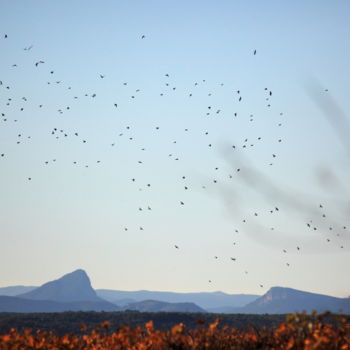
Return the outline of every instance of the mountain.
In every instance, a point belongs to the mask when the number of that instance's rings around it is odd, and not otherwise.
[[[24,288],[30,291],[15,296],[0,296],[0,312],[51,312],[74,311],[119,311],[119,307],[97,296],[95,291],[91,286],[90,280],[85,271],[79,269],[56,280],[48,282],[39,287],[11,287],[3,288],[8,293],[22,292]]]
[[[96,293],[92,287],[88,276],[84,270],[79,269],[75,271],[67,274],[56,280],[48,282],[35,289],[25,293],[17,295],[20,298],[36,300],[48,300],[60,302],[90,301],[101,302],[102,300]]]
[[[123,299],[118,299],[114,300],[113,304],[117,305],[121,307],[125,307],[123,306],[137,302],[136,300],[130,298],[127,298]]]
[[[92,287],[89,277],[84,270],[79,269],[56,280],[46,283],[39,287],[16,286],[0,288],[0,311],[27,312],[43,312],[72,310],[111,311],[124,310],[128,309],[149,312],[204,312],[227,313],[260,314],[280,314],[305,311],[310,312],[315,310],[320,313],[325,311],[350,313],[350,298],[340,298],[281,287],[273,287],[262,296],[247,294],[228,294],[220,292],[186,293],[147,291],[143,290],[137,291],[125,291],[100,289],[95,291]]]
[[[272,287],[269,291],[259,298],[243,307],[233,309],[234,313],[265,314],[280,314],[306,311],[307,312],[317,311],[319,313],[330,311],[336,313],[340,312],[350,314],[350,298],[339,298],[325,295],[306,292],[290,288],[276,287]]]
[[[50,312],[77,311],[116,311],[121,310],[116,306],[106,301],[86,301],[64,302],[59,302],[48,300],[33,300],[16,297],[8,296],[0,296],[0,312],[10,312],[27,313]]]
[[[11,286],[7,287],[0,287],[0,296],[4,295],[5,296],[14,296],[28,292],[36,288],[38,288],[34,286]]]
[[[193,303],[170,303],[154,300],[146,300],[137,302],[125,305],[123,308],[125,310],[134,310],[142,312],[176,312],[199,313],[205,313],[206,311]]]
[[[117,290],[97,289],[96,292],[98,296],[117,305],[125,305],[124,299],[131,299],[136,302],[147,300],[155,300],[170,303],[180,303],[189,302],[194,303],[200,307],[207,310],[210,308],[231,307],[241,307],[257,299],[260,295],[242,294],[228,294],[221,292],[210,292],[188,293],[164,292],[142,290],[138,291],[123,291]]]
[[[220,307],[216,307],[205,309],[208,311],[206,312],[213,313],[230,314],[239,313],[240,307],[224,306]]]
[[[94,291],[96,296],[119,306],[124,306],[136,302],[147,300],[156,300],[171,303],[177,303],[192,302],[204,309],[212,311],[221,310],[217,312],[226,312],[221,311],[243,306],[257,299],[260,295],[244,294],[229,294],[221,292],[207,292],[189,293],[163,292],[142,290],[138,291],[125,291],[115,290],[99,289]],[[83,270],[77,270],[70,274],[63,276],[60,280],[49,282],[40,287],[17,286],[0,288],[0,295],[15,296],[21,297],[29,299],[44,300],[65,301],[80,300],[84,293],[81,293],[81,289],[90,289],[89,297],[94,299],[90,282],[86,274]],[[56,285],[64,283],[66,279],[69,285],[62,288]],[[80,292],[79,289],[79,279],[84,280],[87,288],[80,284]],[[69,282],[69,277],[74,280],[74,288]]]

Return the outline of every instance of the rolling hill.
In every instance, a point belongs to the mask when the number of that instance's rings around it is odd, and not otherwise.
[[[116,306],[106,301],[86,301],[64,302],[59,302],[48,300],[33,300],[16,297],[8,296],[0,296],[0,312],[32,313],[49,312],[79,311],[117,311],[120,309]]]
[[[194,303],[200,307],[207,310],[211,308],[228,307],[241,307],[257,299],[260,295],[244,294],[229,294],[221,292],[208,292],[186,293],[155,291],[140,290],[138,291],[125,291],[117,290],[97,289],[96,292],[98,296],[115,304],[123,306],[129,303],[147,300],[155,300],[170,303],[184,303],[189,302]]]
[[[35,289],[36,288],[38,287],[34,286],[24,286],[20,285],[18,286],[0,287],[0,296],[4,295],[5,296],[16,296],[20,294],[26,293]]]
[[[350,314],[350,298],[340,298],[281,287],[273,287],[262,296],[247,294],[228,294],[220,292],[185,293],[150,291],[145,290],[135,291],[127,291],[100,289],[94,290],[91,285],[90,279],[84,270],[78,269],[56,280],[48,282],[39,287],[27,286],[0,287],[0,312],[57,312],[70,310],[99,311],[134,310],[144,312],[202,312],[225,313],[258,314],[282,314],[296,312],[307,312],[316,311],[320,313],[326,311],[337,313],[341,312]]]
[[[281,314],[297,312],[309,312],[316,311],[320,313],[327,311],[338,313],[350,313],[350,298],[340,298],[319,294],[302,291],[290,288],[276,287],[272,287],[269,291],[259,298],[243,307],[232,309],[231,312],[237,313],[260,314]]]
[[[128,304],[123,307],[124,310],[134,310],[142,312],[177,312],[198,313],[206,313],[207,311],[201,308],[193,303],[171,303],[163,302],[155,300],[146,300],[142,301]]]

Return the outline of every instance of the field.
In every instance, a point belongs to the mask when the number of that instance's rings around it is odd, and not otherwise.
[[[143,326],[132,327],[128,326],[120,326],[116,329],[112,328],[110,320],[103,322],[94,329],[90,330],[85,325],[81,325],[79,334],[68,333],[63,335],[58,335],[53,331],[46,331],[26,329],[20,332],[13,328],[8,333],[0,335],[0,349],[138,349],[247,349],[322,349],[326,350],[339,349],[343,350],[350,349],[350,327],[349,318],[342,316],[293,314],[286,316],[285,320],[276,327],[260,327],[251,326],[241,329],[227,325],[221,326],[219,318],[207,325],[204,318],[197,319],[197,328],[187,328],[184,323],[179,323],[166,330],[160,330],[155,327],[153,321],[149,321]]]

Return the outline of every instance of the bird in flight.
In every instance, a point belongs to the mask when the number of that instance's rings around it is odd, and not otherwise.
[[[256,49],[255,49],[253,54],[256,55],[257,51]]]
[[[142,34],[141,39],[144,39],[145,37],[145,35],[143,35]]]
[[[40,60],[41,61],[37,61],[35,64],[35,65],[37,68],[39,64],[41,64],[46,63],[44,61]]]

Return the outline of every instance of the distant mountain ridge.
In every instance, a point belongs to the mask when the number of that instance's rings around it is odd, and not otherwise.
[[[98,296],[96,292],[92,287],[89,277],[84,270],[79,269],[61,277],[61,278],[48,282],[37,288],[27,287],[9,287],[3,288],[4,291],[13,294],[16,289],[19,292],[30,289],[27,292],[18,294],[17,296],[0,296],[0,312],[52,312],[75,311],[120,311],[120,307]],[[153,300],[132,303],[133,299],[125,299],[124,301],[127,306],[123,309],[137,310],[139,311],[150,312],[207,312],[193,303],[169,303]]]
[[[125,305],[147,300],[156,300],[161,302],[174,303],[194,303],[203,309],[207,310],[211,308],[220,308],[224,309],[229,308],[243,306],[256,299],[260,296],[259,295],[245,294],[229,294],[221,292],[201,292],[183,293],[173,292],[151,291],[144,290],[136,291],[126,291],[114,290],[98,289],[95,291],[97,296],[114,304],[123,308]],[[29,298],[33,299],[44,298],[49,298],[57,301],[57,297],[40,292],[33,290],[41,287],[13,286],[15,287],[6,287],[0,288],[0,296],[2,295],[24,297],[28,298],[28,292],[32,291],[34,292],[29,294]]]
[[[246,294],[228,294],[221,292],[200,292],[184,293],[174,292],[152,291],[143,290],[135,291],[123,291],[117,290],[97,289],[96,292],[98,296],[115,304],[123,306],[132,302],[138,302],[146,300],[154,300],[171,303],[182,303],[189,302],[194,303],[200,307],[207,310],[210,308],[223,307],[238,307],[243,306],[257,299],[260,295]]]
[[[106,301],[85,301],[63,302],[58,302],[50,300],[34,300],[10,296],[0,296],[0,312],[32,313],[47,312],[81,311],[119,311],[120,309],[115,305]]]
[[[136,310],[142,312],[203,312],[257,314],[283,314],[295,312],[328,311],[335,313],[343,313],[350,314],[350,298],[340,298],[283,287],[273,287],[262,296],[246,294],[228,294],[220,292],[188,293],[162,292],[141,290],[137,291],[125,291],[100,289],[95,291],[92,287],[89,277],[84,270],[79,269],[65,275],[58,279],[46,283],[39,287],[27,286],[16,286],[0,288],[0,312],[49,312],[74,311],[109,311]]]
[[[206,313],[207,311],[201,308],[193,303],[171,303],[154,300],[146,300],[142,301],[128,304],[123,307],[123,310],[134,310],[142,312],[178,312],[199,313]]]
[[[20,294],[26,293],[34,289],[39,288],[36,286],[24,286],[20,285],[18,286],[0,287],[0,296],[4,295],[5,296],[16,296]]]
[[[48,282],[37,288],[26,293],[21,294],[16,296],[22,298],[36,300],[48,300],[60,302],[87,301],[93,301],[100,302],[103,300],[98,297],[94,289],[92,288],[90,280],[88,276],[84,270],[79,269],[65,275],[59,279]]]
[[[0,296],[0,312],[51,312],[74,311],[119,311],[119,307],[97,296],[95,291],[91,286],[90,280],[85,271],[80,269],[63,276],[56,280],[48,282],[39,287],[32,289],[25,293],[20,294],[16,296]],[[7,291],[13,293],[14,289],[7,287]],[[23,291],[24,286],[16,289]]]
[[[234,313],[259,314],[281,314],[297,312],[309,312],[316,311],[320,313],[327,311],[338,313],[350,314],[350,298],[340,298],[319,294],[302,291],[290,288],[280,287],[272,287],[269,291],[259,298],[243,307],[229,310]]]

